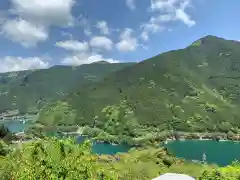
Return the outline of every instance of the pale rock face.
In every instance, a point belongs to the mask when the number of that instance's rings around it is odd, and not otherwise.
[[[181,174],[169,173],[167,173],[151,180],[195,180],[195,179],[187,175]]]

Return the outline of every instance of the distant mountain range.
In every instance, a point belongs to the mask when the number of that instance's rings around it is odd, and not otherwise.
[[[100,64],[81,66],[77,69],[84,74],[80,69],[85,69],[85,67],[92,67],[91,75],[95,73],[96,79],[89,75],[87,77],[94,81],[98,81],[102,71],[100,67],[113,70],[118,70],[100,81],[83,86],[80,83],[74,92],[65,96],[62,100],[45,107],[41,114],[40,122],[57,124],[62,123],[62,116],[64,111],[68,112],[71,111],[71,122],[69,119],[69,124],[91,125],[95,124],[94,117],[101,117],[102,111],[105,106],[118,104],[123,100],[127,101],[134,113],[137,120],[140,125],[157,127],[163,130],[172,129],[180,131],[200,132],[213,131],[227,132],[232,131],[237,132],[240,125],[240,113],[239,109],[240,101],[240,42],[228,40],[212,36],[206,36],[196,41],[184,49],[176,50],[164,53],[133,65],[131,64],[122,65],[113,64],[105,66]],[[31,77],[39,77],[46,76],[44,71],[37,71],[35,76],[28,76],[28,81],[24,83],[25,86],[19,88],[26,94],[21,96],[35,102],[40,96],[35,99],[29,91],[28,82],[37,83],[34,87],[38,90],[40,95],[46,87],[55,88],[46,94],[50,97],[57,98],[55,91],[62,92],[69,86],[69,79],[75,82],[80,78],[84,79],[82,75],[78,74],[79,76],[68,74],[74,74],[72,68],[66,68],[64,72],[56,70],[64,67],[55,67],[45,71],[55,75],[49,75],[47,83],[41,84],[37,78],[31,80]],[[60,110],[62,114],[54,113],[61,103],[67,107]],[[54,121],[46,121],[50,116]],[[55,82],[50,77],[56,77]],[[101,118],[97,121],[104,122]]]
[[[52,100],[62,99],[61,98],[66,95],[75,88],[79,88],[85,84],[98,81],[104,78],[105,76],[110,74],[125,67],[130,66],[135,63],[118,63],[112,64],[102,61],[94,63],[83,65],[75,67],[65,66],[54,66],[48,69],[34,70],[16,72],[2,73],[0,75],[0,112],[8,110],[19,109],[23,113],[27,112],[30,109],[36,109],[41,108],[43,104]]]

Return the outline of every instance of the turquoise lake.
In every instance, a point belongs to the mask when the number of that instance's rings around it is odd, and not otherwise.
[[[170,152],[178,157],[187,159],[188,160],[198,160],[202,161],[203,153],[205,153],[207,157],[206,160],[209,163],[214,163],[220,166],[225,166],[230,164],[235,160],[240,160],[240,142],[228,141],[219,141],[221,142],[213,141],[207,141],[188,140],[184,141],[172,141],[165,145],[169,150]]]
[[[22,121],[18,120],[7,120],[3,121],[0,121],[0,123],[5,125],[10,131],[15,133],[24,131],[27,126],[27,124],[24,124]]]
[[[119,152],[128,152],[128,150],[132,147],[125,145],[114,145],[105,143],[101,143],[95,142],[94,141],[92,149],[93,153],[102,154],[106,154],[113,155]],[[18,120],[14,120],[9,121],[0,121],[0,123],[2,123],[7,127],[8,127],[10,131],[15,133],[17,132],[21,132],[25,130],[28,124],[27,123],[25,124],[22,122]],[[86,137],[80,136],[78,137],[77,138],[77,142],[79,143],[83,142]]]
[[[172,153],[178,157],[183,158],[190,160],[201,160],[204,152],[207,156],[207,163],[214,163],[223,166],[230,164],[235,160],[240,160],[240,142],[226,141],[216,142],[218,141],[203,141],[187,140],[185,141],[171,141],[165,145],[169,150]],[[99,154],[107,154],[111,155],[115,154],[119,152],[126,152],[132,147],[125,145],[110,145],[112,144],[94,142],[93,147],[93,152]],[[8,127],[11,132],[17,132],[24,131],[27,126],[27,122],[26,124],[18,120],[12,121],[0,121],[0,123],[4,123]],[[79,136],[77,139],[78,143],[81,143],[86,137]]]
[[[95,143],[93,143],[93,147],[92,149],[93,153],[100,154],[106,154],[113,155],[119,152],[128,152],[128,151],[131,147],[132,146],[124,145],[114,145],[106,143],[93,142]],[[87,137],[80,136],[78,137],[77,138],[78,143],[80,143],[84,141]]]

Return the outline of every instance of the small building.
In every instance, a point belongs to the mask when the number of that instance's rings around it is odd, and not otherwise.
[[[169,173],[167,173],[151,180],[196,180],[192,177],[187,175],[181,174]]]

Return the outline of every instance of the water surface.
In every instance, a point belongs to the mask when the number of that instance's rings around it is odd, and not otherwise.
[[[191,140],[187,140],[185,141],[172,141],[165,145],[169,150],[172,153],[178,157],[184,158],[190,160],[199,160],[201,161],[203,157],[203,153],[205,153],[207,157],[206,159],[208,163],[214,163],[220,165],[218,166],[223,166],[231,164],[234,160],[240,160],[240,144],[239,142],[229,141],[221,141],[219,142],[215,141],[211,141],[205,140],[207,141]]]
[[[104,154],[113,155],[119,152],[128,152],[128,150],[132,147],[125,145],[114,145],[106,143],[96,142],[93,143],[92,151],[93,153],[100,154]],[[18,120],[9,120],[7,121],[0,121],[0,123],[2,123],[7,127],[8,127],[10,131],[15,133],[24,131],[28,126],[28,123],[25,123],[25,125],[22,121]],[[60,135],[56,132],[52,131],[53,132],[48,132],[47,136],[56,136],[60,138],[64,137]],[[88,137],[84,136],[78,136],[77,138],[77,142],[80,143],[81,143]]]
[[[0,120],[0,124],[4,124],[11,132],[15,133],[24,131],[27,127],[28,125],[26,122],[24,125],[24,122],[19,120],[2,120],[1,122]]]
[[[92,152],[98,154],[104,154],[113,155],[120,152],[128,152],[130,150],[131,146],[130,146],[123,144],[114,145],[112,144],[100,142],[93,142]],[[88,137],[84,136],[80,136],[76,138],[78,143],[81,143]]]

